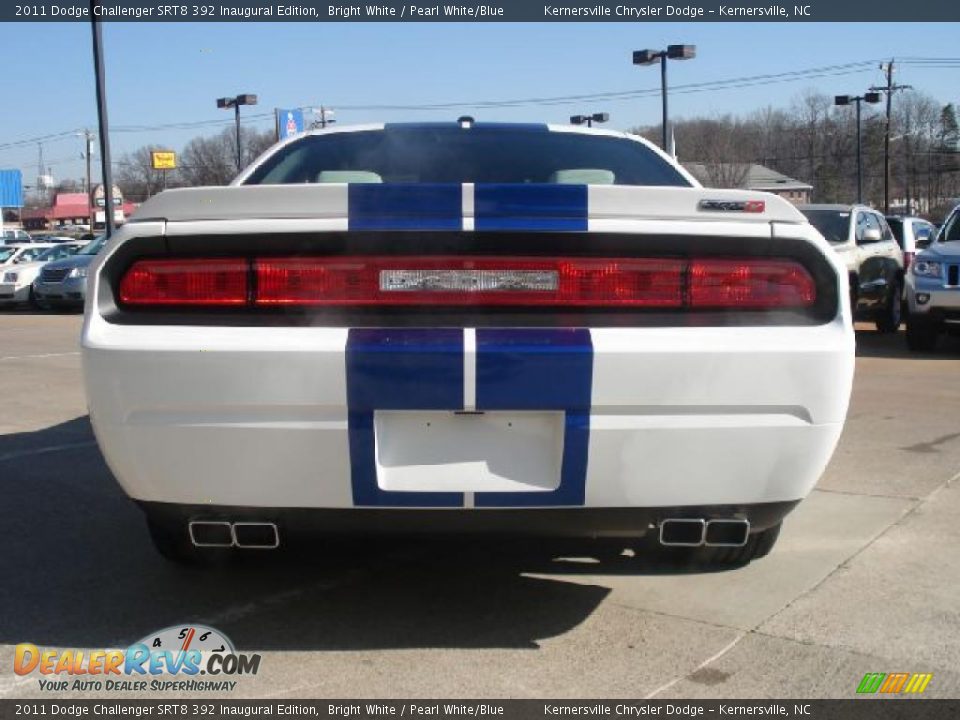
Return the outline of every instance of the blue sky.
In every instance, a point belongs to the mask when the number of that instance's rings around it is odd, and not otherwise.
[[[358,105],[422,104],[547,97],[658,88],[658,69],[631,66],[631,50],[677,43],[697,44],[697,59],[670,63],[670,85],[708,82],[899,57],[956,57],[956,24],[806,24],[636,23],[451,24],[289,23],[172,24],[114,23],[103,27],[113,156],[151,142],[179,149],[193,135],[218,132],[233,116],[215,108],[215,97],[246,92],[259,94],[260,106],[243,110],[251,117],[278,107],[326,105],[335,109],[339,123],[453,118],[466,112],[480,119],[564,122],[572,113],[610,112],[610,127],[622,128],[659,122],[659,96],[488,109],[459,108],[415,111],[347,109]],[[96,125],[89,24],[84,23],[4,24],[0,24],[0,47],[17,62],[4,76],[4,112],[0,113],[0,167],[21,167],[27,183],[34,182],[37,162],[37,143],[6,149],[5,144]],[[672,117],[749,112],[768,105],[785,106],[803,90],[814,89],[829,94],[858,93],[883,80],[876,63],[829,76],[766,85],[671,95]],[[902,65],[896,78],[945,102],[960,102],[960,69]],[[69,136],[46,141],[43,152],[57,179],[81,177],[81,139]],[[120,130],[134,126],[155,126],[186,121],[210,121],[215,124],[189,129]],[[270,118],[252,118],[251,125],[271,126]]]

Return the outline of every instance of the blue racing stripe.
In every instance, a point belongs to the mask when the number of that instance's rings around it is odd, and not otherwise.
[[[565,430],[560,484],[556,490],[549,492],[476,493],[475,502],[477,507],[532,506],[580,506],[584,504],[589,441],[593,362],[593,350],[589,329],[484,329],[477,329],[476,390],[476,406],[478,410],[565,410]]]
[[[464,372],[464,352],[463,331],[459,329],[351,329],[348,334],[346,353],[346,372],[349,446],[353,500],[356,506],[462,507],[463,493],[401,492],[380,490],[377,481],[375,447],[374,414],[375,410],[460,410],[463,406]]]
[[[458,184],[350,184],[348,188],[348,229],[352,231],[363,230],[458,230],[462,228],[462,186]]]
[[[527,185],[505,184],[476,184],[474,192],[475,229],[479,231],[517,230],[584,231],[588,230],[588,190],[586,185],[536,184]]]

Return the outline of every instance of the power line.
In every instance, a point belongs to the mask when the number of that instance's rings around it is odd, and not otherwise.
[[[587,101],[602,101],[629,100],[651,95],[660,95],[660,86],[645,89],[544,97],[520,98],[501,100],[466,101],[425,104],[402,104],[351,105],[334,103],[337,108],[345,110],[393,110],[398,111],[439,110],[463,108],[496,108],[529,105],[552,105],[577,103]],[[670,92],[690,93],[810,79],[831,75],[851,74],[864,71],[873,67],[877,61],[870,60],[836,65],[824,66],[802,70],[677,85]]]
[[[587,101],[624,101],[659,94],[659,87],[635,90],[613,91],[557,96],[415,104],[385,104],[351,105],[332,103],[338,109],[356,111],[416,111],[447,110],[461,108],[493,109],[534,105],[551,106],[577,103]],[[873,67],[877,61],[867,60],[836,65],[821,66],[804,70],[791,71],[677,85],[672,91],[681,94],[740,88],[857,73]],[[114,126],[111,132],[124,133],[151,132],[161,130],[174,130],[193,129],[210,126],[226,126],[231,121],[218,119],[166,123]],[[74,135],[79,130],[72,130],[61,133],[0,144],[0,150],[9,149],[55,138],[64,138]],[[265,120],[272,117],[272,111],[248,115],[247,120]]]
[[[26,146],[34,145],[39,142],[47,142],[47,143],[74,137],[82,130],[75,129],[67,131],[13,141],[4,143],[0,143],[0,150],[13,149]]]

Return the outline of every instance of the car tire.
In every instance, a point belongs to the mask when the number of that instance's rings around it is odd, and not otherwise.
[[[885,306],[881,311],[881,315],[876,319],[876,327],[879,332],[884,333],[892,333],[897,332],[902,321],[902,282],[899,279],[895,280]]]
[[[941,328],[938,322],[932,321],[927,318],[914,316],[908,316],[906,326],[906,342],[910,351],[919,352],[930,352],[935,350],[938,341]]]
[[[225,563],[233,556],[230,548],[215,548],[197,547],[192,544],[186,523],[177,523],[163,520],[147,515],[147,525],[150,537],[157,552],[166,560],[177,565],[188,567],[199,567],[221,565]]]
[[[660,546],[654,537],[653,542],[657,543],[657,557],[661,565],[682,569],[688,569],[696,572],[731,569],[744,566],[750,562],[766,556],[773,548],[778,538],[782,526],[782,522],[767,529],[751,533],[746,544],[739,547],[700,547],[692,548]]]

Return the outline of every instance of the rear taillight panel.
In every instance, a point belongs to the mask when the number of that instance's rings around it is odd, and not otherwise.
[[[119,279],[119,305],[139,309],[152,306],[268,308],[477,307],[699,310],[786,310],[811,308],[817,301],[817,286],[811,274],[799,261],[786,258],[660,258],[412,256],[356,256],[146,259],[135,261]]]
[[[375,231],[255,232],[131,237],[106,259],[98,273],[95,300],[100,315],[109,323],[139,325],[368,327],[600,327],[816,325],[836,319],[840,306],[840,282],[832,262],[819,248],[801,238],[590,232],[385,232]]]
[[[180,259],[137,260],[122,277],[119,287],[119,298],[122,304],[132,306],[206,306],[235,307],[247,305],[249,297],[249,265],[247,259],[211,259],[186,258]]]
[[[349,257],[345,258],[282,258],[253,260],[253,266],[257,282],[255,305],[367,306],[404,306],[430,304],[447,306],[678,307],[682,305],[683,263],[670,259],[526,258],[425,257]]]

